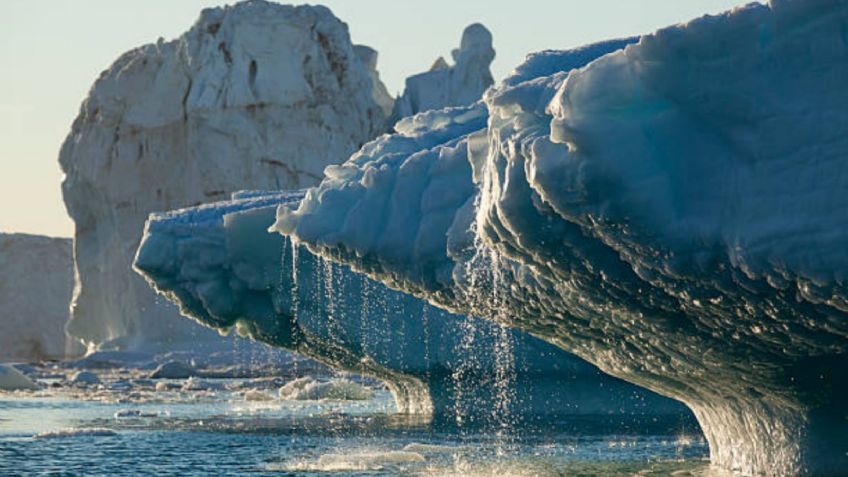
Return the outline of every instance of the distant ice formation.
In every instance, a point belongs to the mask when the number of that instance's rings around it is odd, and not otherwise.
[[[461,418],[466,423],[485,424],[497,419],[524,418],[557,415],[602,414],[617,416],[689,416],[681,405],[602,374],[596,368],[535,338],[477,319],[451,315],[407,294],[400,293],[317,256],[269,231],[278,203],[300,201],[301,193],[240,193],[231,201],[151,216],[136,261],[136,268],[166,297],[179,304],[184,314],[219,330],[233,329],[258,340],[311,357],[334,368],[376,377],[386,382],[394,394],[400,413],[431,415],[439,422]],[[285,393],[312,396],[324,386],[293,389],[291,384]]]
[[[386,87],[380,78],[377,66],[378,52],[369,46],[363,45],[354,45],[354,50],[360,61],[366,69],[371,80],[372,88],[372,96],[374,100],[379,106],[387,118],[391,115],[394,105],[394,99],[388,92]]]
[[[0,364],[0,391],[38,390],[39,386],[24,374],[11,365],[5,364]]]
[[[49,359],[62,359],[66,357],[66,344],[65,325],[69,316],[69,306],[73,285],[73,274],[71,240],[67,239],[24,234],[0,234],[0,343],[0,361],[31,361]],[[68,351],[72,354],[80,350],[72,346]]]
[[[405,117],[429,110],[436,110],[452,106],[466,106],[479,101],[485,90],[494,83],[490,70],[490,65],[496,55],[492,45],[492,35],[482,24],[474,23],[464,29],[459,48],[452,51],[454,65],[450,65],[441,57],[436,60],[429,71],[411,76],[406,79],[404,93],[394,102],[394,108],[389,120],[390,126]]]
[[[773,0],[663,29],[575,71],[547,69],[532,80],[533,63],[518,68],[516,76],[486,93],[487,126],[478,132],[462,132],[473,108],[429,113],[414,119],[415,126],[369,143],[345,165],[329,168],[324,181],[293,209],[283,204],[278,211],[277,229],[316,253],[453,311],[486,317],[533,333],[598,365],[609,373],[683,401],[694,411],[709,441],[712,462],[720,468],[761,475],[841,475],[848,469],[848,380],[844,379],[848,360],[848,228],[844,224],[848,185],[845,162],[848,151],[848,40],[848,4],[840,0]],[[545,53],[534,64],[548,64]]]
[[[291,189],[317,184],[326,165],[340,162],[385,128],[384,104],[377,104],[375,57],[367,54],[369,65],[362,65],[363,50],[356,51],[350,41],[347,26],[323,6],[283,6],[259,0],[204,10],[191,29],[175,40],[146,45],[123,54],[94,84],[63,146],[59,160],[66,177],[63,184],[64,200],[75,225],[76,285],[68,333],[92,346],[107,343],[124,349],[158,345],[167,347],[214,338],[214,334],[181,319],[172,304],[158,301],[148,286],[130,268],[148,214],[225,198],[241,188]]]

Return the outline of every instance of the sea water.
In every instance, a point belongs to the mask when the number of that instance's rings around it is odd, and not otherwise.
[[[431,424],[417,417],[395,415],[392,395],[377,383],[362,381],[372,392],[352,394],[360,400],[297,400],[281,398],[275,386],[280,382],[267,379],[223,379],[149,380],[131,371],[101,374],[101,384],[73,387],[43,379],[41,391],[0,392],[0,475],[119,475],[134,474],[181,475],[237,474],[291,476],[588,476],[707,475],[707,444],[692,426],[648,420],[642,425],[618,425],[607,416],[582,416],[492,430],[460,428],[450,424]],[[318,377],[331,385],[336,378]]]

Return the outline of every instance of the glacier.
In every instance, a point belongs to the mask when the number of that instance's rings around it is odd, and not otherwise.
[[[217,339],[215,334],[181,319],[171,303],[159,301],[144,281],[130,270],[148,213],[224,199],[242,188],[289,189],[317,184],[326,165],[339,162],[385,129],[385,115],[373,87],[378,80],[372,65],[363,65],[360,58],[376,61],[375,55],[353,48],[346,25],[323,6],[286,6],[259,0],[203,10],[195,24],[179,38],[146,45],[123,54],[95,81],[61,149],[59,161],[66,176],[61,187],[68,212],[75,224],[74,256],[76,281],[68,332],[91,348],[167,348]]]
[[[695,414],[707,438],[713,466],[750,475],[841,475],[848,467],[848,315],[845,211],[848,90],[848,2],[837,0],[774,0],[664,28],[576,70],[549,68],[558,60],[542,53],[486,93],[483,105],[424,114],[365,146],[346,163],[326,169],[324,180],[297,204],[279,206],[275,228],[315,253],[453,312],[483,317],[532,333],[599,366],[605,372],[684,402]],[[469,115],[488,116],[484,128],[467,127]],[[533,79],[534,63],[543,75]]]
[[[2,307],[0,322],[0,362],[17,361],[37,361],[70,357],[83,351],[66,340],[65,326],[70,313],[69,306],[73,286],[72,245],[70,239],[17,233],[12,234],[0,233],[0,303]]]
[[[408,295],[391,289],[314,254],[269,230],[280,202],[295,203],[303,198],[302,192],[239,192],[229,201],[150,216],[135,263],[136,269],[162,294],[179,305],[183,314],[223,332],[231,330],[273,346],[291,350],[339,369],[382,379],[391,389],[400,413],[420,416],[439,424],[486,425],[545,419],[555,416],[606,415],[615,420],[667,418],[689,420],[690,414],[682,405],[606,375],[590,364],[528,335],[483,320],[453,315]]]

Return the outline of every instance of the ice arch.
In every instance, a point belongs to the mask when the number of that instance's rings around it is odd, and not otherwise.
[[[622,378],[683,401],[695,412],[708,438],[714,465],[748,474],[785,475],[838,475],[848,469],[848,291],[846,287],[848,228],[844,227],[847,196],[848,112],[848,3],[838,0],[775,0],[766,5],[754,4],[659,31],[569,74],[566,69],[538,79],[507,81],[487,93],[488,124],[485,130],[424,144],[419,138],[439,136],[462,116],[449,110],[419,118],[418,128],[373,141],[342,166],[328,169],[325,179],[295,208],[280,206],[276,229],[308,245],[310,250],[453,311],[487,317],[534,333]],[[420,148],[397,155],[395,146],[417,141]]]
[[[679,404],[606,375],[590,364],[528,335],[498,326],[488,321],[452,315],[411,296],[398,292],[293,245],[290,240],[266,230],[273,224],[278,203],[300,201],[302,193],[241,193],[232,201],[151,216],[134,265],[157,290],[179,305],[184,314],[218,330],[236,329],[260,341],[322,361],[332,367],[377,377],[388,383],[395,396],[399,412],[434,417],[437,422],[460,420],[462,424],[488,425],[578,415],[607,415],[617,421],[635,422],[663,417],[675,425],[688,420],[689,413]]]

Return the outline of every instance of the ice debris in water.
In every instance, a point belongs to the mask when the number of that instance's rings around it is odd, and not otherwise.
[[[257,402],[274,400],[274,397],[267,392],[261,390],[253,389],[249,389],[243,392],[243,399],[246,401],[252,401]]]
[[[71,378],[69,382],[73,385],[82,386],[97,385],[102,383],[98,376],[94,373],[90,371],[86,371],[82,370],[75,373]]]
[[[372,398],[374,394],[372,390],[362,385],[346,379],[334,379],[327,381],[320,381],[310,377],[302,377],[289,382],[279,389],[279,398],[286,400],[367,400]]]
[[[269,466],[271,470],[296,471],[334,472],[345,471],[375,471],[398,467],[404,464],[414,464],[426,462],[424,456],[416,452],[398,451],[373,451],[369,452],[357,452],[341,454],[331,453],[321,455],[317,461],[301,461],[286,465],[278,466]]]
[[[169,361],[158,366],[149,376],[152,379],[185,379],[197,375],[197,371],[192,367],[180,361]]]
[[[33,438],[38,439],[66,438],[91,436],[96,437],[113,436],[118,434],[115,431],[107,428],[67,428],[59,430],[42,432],[33,436]]]
[[[116,419],[147,418],[157,417],[161,414],[157,411],[145,411],[137,409],[123,409],[115,412],[114,417]]]

